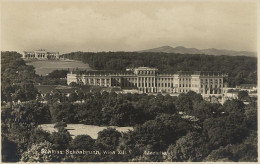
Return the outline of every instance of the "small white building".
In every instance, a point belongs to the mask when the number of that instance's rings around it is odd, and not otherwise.
[[[43,49],[38,49],[40,50],[32,51],[23,51],[22,54],[22,58],[25,59],[44,59],[42,60],[46,59],[44,60],[53,59],[59,59],[60,57],[60,56],[59,52],[49,52]]]

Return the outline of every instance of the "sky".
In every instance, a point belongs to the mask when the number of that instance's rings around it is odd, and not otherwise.
[[[1,2],[1,51],[25,51],[34,50],[42,48],[51,51],[57,51],[64,53],[79,51],[89,51],[93,52],[104,51],[134,51],[148,49],[167,45],[172,47],[181,46],[200,49],[209,48],[227,49],[234,50],[256,51],[257,47],[257,8],[256,1],[232,1],[227,2],[207,1],[188,2],[184,1],[164,1],[160,2],[156,1],[151,2],[145,1],[140,2],[134,1],[121,2],[115,1],[106,2],[102,1],[64,2],[6,2]]]

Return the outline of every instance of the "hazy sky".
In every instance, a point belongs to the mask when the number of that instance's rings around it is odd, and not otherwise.
[[[29,50],[35,50],[41,48],[52,51],[68,52],[75,51],[133,51],[158,47],[166,45],[173,46],[181,46],[199,48],[214,48],[238,50],[256,51],[257,29],[257,7],[255,1],[247,2],[193,2],[135,2],[130,2],[22,2],[8,2],[2,3],[1,10],[1,49],[18,51]]]

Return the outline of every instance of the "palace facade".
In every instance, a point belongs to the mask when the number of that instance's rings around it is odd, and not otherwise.
[[[204,97],[211,96],[222,96],[224,92],[223,90],[224,86],[223,81],[226,76],[225,74],[217,72],[204,72],[200,71],[186,72],[180,71],[174,74],[162,74],[157,71],[159,70],[155,68],[143,67],[139,67],[137,68],[129,69],[123,72],[99,72],[95,71],[81,72],[71,72],[67,74],[67,84],[74,82],[81,85],[97,86],[108,87],[119,87],[123,89],[133,89],[138,90],[139,93],[166,93],[173,94],[186,93],[192,91],[199,93]]]
[[[47,59],[45,60],[50,59],[59,59],[60,57],[59,52],[49,52],[43,49],[38,49],[40,50],[32,51],[23,51],[22,56],[22,58],[27,59]]]

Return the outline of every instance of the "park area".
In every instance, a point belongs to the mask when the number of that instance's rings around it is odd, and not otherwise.
[[[98,135],[98,131],[99,132],[109,127],[111,128],[115,128],[117,131],[122,132],[128,132],[129,130],[133,130],[133,128],[131,127],[126,127],[108,126],[97,126],[93,125],[75,124],[67,124],[67,127],[65,127],[71,135],[73,139],[75,136],[80,135],[89,135],[91,138],[96,139],[97,139]],[[38,127],[40,127],[44,130],[49,132],[51,133],[55,131],[59,131],[53,126],[56,124],[43,124]]]
[[[91,69],[87,63],[86,64],[80,61],[69,60],[65,59],[67,60],[39,60],[27,61],[26,63],[27,65],[31,65],[35,67],[36,74],[44,76],[50,73],[55,70],[66,70],[71,69],[69,70],[78,69],[87,70],[91,70]]]

